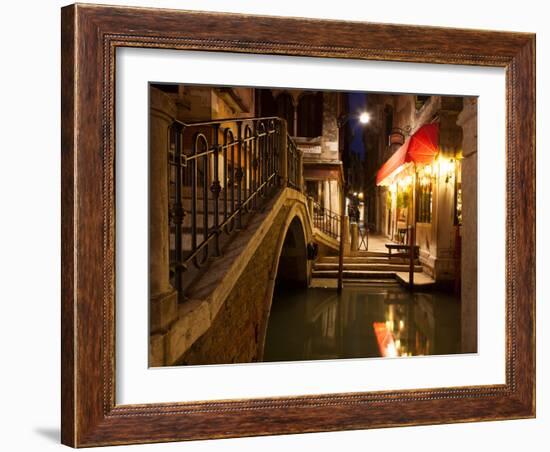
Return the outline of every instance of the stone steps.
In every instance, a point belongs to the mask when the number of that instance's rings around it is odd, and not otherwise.
[[[365,252],[358,256],[345,256],[343,262],[343,278],[360,283],[362,281],[368,284],[379,283],[379,281],[396,281],[396,275],[409,272],[409,258],[398,256],[389,256],[389,254],[380,252]],[[322,279],[337,279],[339,271],[339,256],[323,256],[314,265],[312,272],[312,277]],[[418,259],[416,259],[414,269],[415,274],[422,274],[423,270]]]
[[[346,280],[346,279],[362,281],[368,281],[380,279],[395,280],[396,274],[399,273],[404,273],[402,272],[385,272],[381,271],[377,272],[371,271],[343,271],[343,279]],[[319,272],[312,272],[312,278],[319,279],[331,279],[338,280],[338,271],[321,271]],[[415,276],[421,274],[421,272],[415,272]]]
[[[380,279],[394,279],[396,272],[392,271],[371,270],[367,271],[355,270],[343,270],[343,279],[377,280]],[[312,275],[313,278],[327,278],[338,279],[338,270],[313,270]]]
[[[383,271],[404,272],[409,270],[409,265],[389,263],[344,263],[343,267],[344,271]],[[339,267],[338,263],[316,263],[314,266],[314,271],[338,271]],[[413,270],[421,272],[422,270],[422,265],[415,265]]]
[[[354,260],[359,260],[367,258],[375,258],[373,257],[385,258],[387,259],[389,255],[387,252],[375,251],[361,251],[351,256],[345,256],[345,259]],[[324,256],[320,259],[328,261],[338,260],[339,256]],[[396,255],[395,258],[400,257]]]
[[[385,256],[359,257],[344,257],[344,265],[352,264],[409,264],[409,259],[402,257],[391,257]],[[339,258],[336,256],[329,257],[322,257],[315,263],[320,264],[336,264],[339,262]],[[420,260],[416,259],[415,262],[418,266]]]
[[[435,284],[435,280],[431,277],[425,273],[419,274],[415,273],[413,282],[415,287],[430,287]],[[397,281],[406,286],[409,284],[409,272],[397,272],[396,277]]]
[[[386,287],[399,285],[399,282],[392,276],[382,274],[379,276],[374,275],[367,279],[356,279],[344,278],[343,280],[344,286],[370,286],[368,287],[377,286],[381,286]],[[326,278],[318,277],[316,278],[312,278],[310,288],[337,288],[337,278]]]

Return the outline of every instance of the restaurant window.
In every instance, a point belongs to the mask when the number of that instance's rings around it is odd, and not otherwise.
[[[432,217],[432,209],[433,187],[432,179],[429,171],[424,170],[419,175],[419,182],[417,192],[416,207],[417,205],[417,222],[422,223],[431,223]]]

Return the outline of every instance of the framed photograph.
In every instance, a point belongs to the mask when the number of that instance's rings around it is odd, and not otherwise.
[[[78,447],[524,418],[535,417],[535,38],[534,34],[75,4],[62,8],[62,443]]]

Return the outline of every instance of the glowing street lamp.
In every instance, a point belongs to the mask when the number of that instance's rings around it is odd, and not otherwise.
[[[359,118],[359,122],[362,124],[366,124],[370,121],[370,117],[369,113],[365,112],[364,112],[360,114]]]
[[[354,117],[358,120],[360,124],[364,125],[369,123],[370,121],[370,115],[369,113],[365,111],[366,112],[362,112],[358,115],[347,113],[342,115],[337,119],[337,123],[338,127],[339,128],[343,127],[348,121],[350,118]]]

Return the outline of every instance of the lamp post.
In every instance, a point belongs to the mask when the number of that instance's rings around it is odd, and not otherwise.
[[[341,213],[340,218],[340,233],[339,256],[338,277],[337,290],[338,294],[342,292],[343,284],[343,271],[344,249],[344,228],[345,220],[344,222],[345,214],[345,193],[343,189],[341,191],[341,204],[340,209]],[[338,131],[353,117],[357,117],[360,124],[364,125],[370,122],[370,114],[365,111],[356,116],[349,113],[344,114],[337,118]]]

